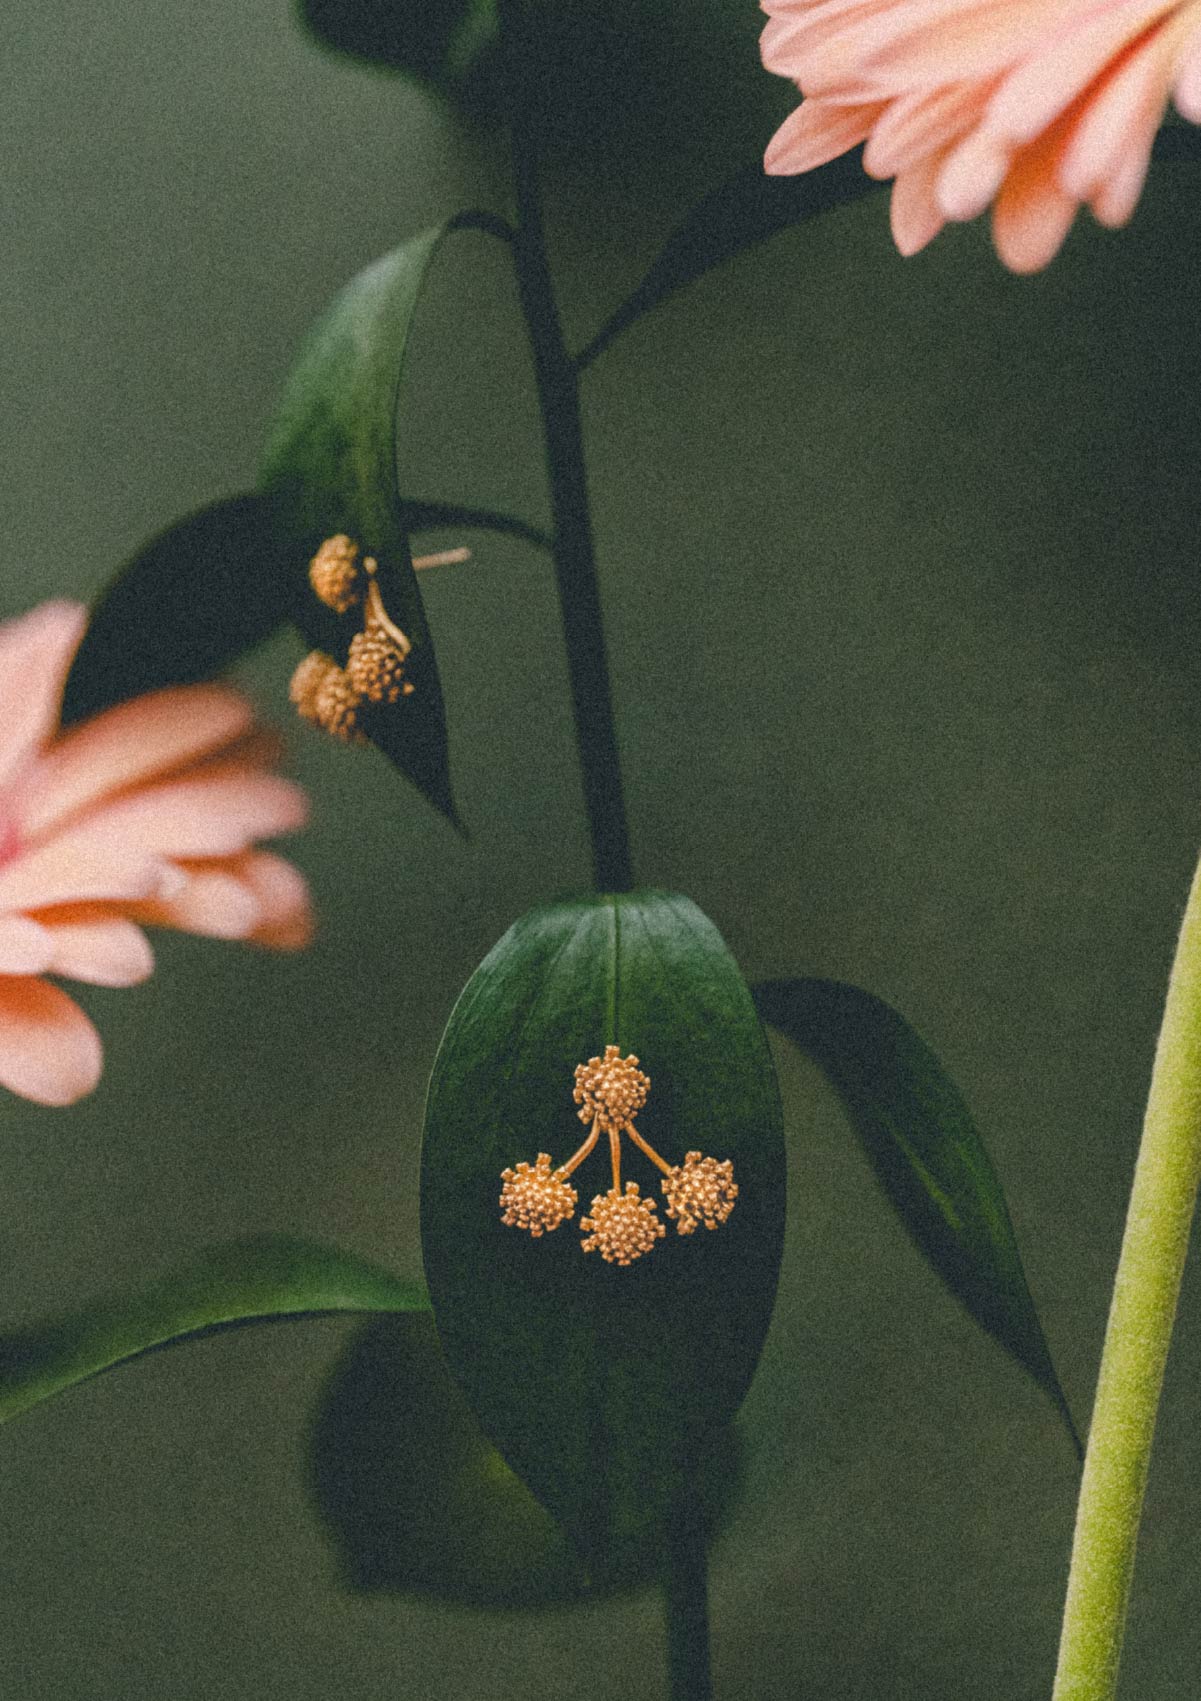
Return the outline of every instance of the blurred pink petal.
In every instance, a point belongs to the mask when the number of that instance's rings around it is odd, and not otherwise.
[[[51,973],[110,988],[134,985],[153,973],[153,954],[139,923],[151,923],[292,950],[307,942],[312,930],[307,888],[300,873],[281,858],[256,848],[258,839],[296,830],[308,817],[302,789],[270,770],[279,753],[278,740],[256,726],[250,704],[229,686],[203,684],[160,691],[118,706],[65,733],[55,734],[62,687],[84,624],[84,611],[74,604],[52,603],[0,628],[0,1085],[45,1104],[68,1104],[94,1087],[101,1071],[100,1041],[89,1019],[61,990],[39,977]]]
[[[154,967],[153,952],[145,935],[137,925],[121,916],[111,915],[90,920],[43,922],[44,930],[49,937],[53,955],[48,967],[51,972],[89,984],[112,987],[136,985],[150,977]]]
[[[269,851],[253,851],[237,859],[237,871],[258,900],[261,915],[250,938],[258,944],[281,950],[298,950],[309,944],[313,933],[313,921],[307,883],[291,863]]]
[[[54,600],[0,626],[0,787],[9,784],[25,762],[36,754],[57,723],[62,690],[68,669],[86,625],[86,610],[82,604]]]
[[[94,1090],[102,1069],[101,1041],[91,1021],[61,989],[37,978],[0,977],[0,1085],[24,1097],[47,1106],[66,1106]]]
[[[940,155],[917,162],[898,174],[893,185],[890,207],[890,225],[895,243],[902,254],[908,256],[920,250],[936,235],[947,221],[934,192],[941,162]]]
[[[50,969],[54,956],[53,942],[45,928],[28,917],[17,915],[0,915],[0,975],[34,975],[43,973]]]
[[[773,174],[807,171],[831,157],[843,137],[848,148],[865,138],[864,167],[873,177],[895,177],[891,222],[899,248],[913,254],[947,221],[975,218],[994,202],[993,239],[1003,263],[1018,272],[1038,271],[1057,253],[1082,203],[1105,225],[1125,224],[1137,207],[1155,134],[1171,97],[1184,117],[1201,123],[1201,0],[762,0],[768,17],[761,43],[766,68],[793,80],[805,98],[769,143],[764,167]]]
[[[262,908],[256,895],[236,873],[218,865],[194,867],[182,870],[184,878],[179,890],[170,897],[131,907],[131,914],[147,925],[175,928],[205,936],[229,939],[249,939],[262,919]]]
[[[109,792],[180,767],[226,745],[248,731],[254,720],[250,703],[238,693],[220,685],[197,685],[158,692],[120,704],[63,734],[39,765],[36,780],[25,789],[20,813],[24,831],[30,837],[38,835]]]

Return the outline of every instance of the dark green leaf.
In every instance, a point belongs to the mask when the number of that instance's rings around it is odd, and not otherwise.
[[[969,1314],[1023,1366],[1053,1401],[1080,1452],[1079,1439],[1056,1373],[1025,1277],[1004,1194],[964,1100],[933,1052],[893,1008],[867,991],[842,983],[809,978],[761,983],[753,991],[759,1013],[820,1067],[836,1091],[895,1212],[925,1258]]]
[[[646,275],[577,358],[579,366],[586,366],[634,321],[710,270],[785,229],[816,215],[856,200],[881,185],[863,173],[860,148],[796,178],[767,176],[759,160],[742,169],[698,203],[672,235]]]
[[[137,552],[100,597],[67,681],[63,715],[70,724],[124,699],[158,687],[207,679],[266,637],[289,616],[297,585],[279,540],[272,504],[260,495],[243,495],[217,502],[170,527]]]
[[[355,1336],[341,1357],[322,1396],[312,1439],[311,1470],[315,1500],[341,1560],[347,1585],[356,1591],[414,1593],[489,1608],[537,1607],[581,1598],[584,1578],[563,1532],[486,1440],[444,1361],[428,1314],[376,1319]],[[729,1427],[719,1432],[705,1464],[700,1486],[708,1528],[718,1528],[731,1507],[739,1473],[736,1433]],[[628,1589],[652,1577],[657,1556],[648,1552],[615,1582]]]
[[[379,562],[378,583],[386,610],[413,645],[405,670],[416,691],[394,705],[363,713],[363,730],[453,822],[455,814],[449,778],[445,714],[434,653],[411,560],[404,512],[397,485],[396,406],[410,330],[426,273],[447,231],[482,222],[473,214],[411,238],[358,275],[344,288],[310,333],[293,368],[271,428],[261,476],[263,488],[275,499],[282,529],[293,553],[295,582],[302,588],[296,619],[310,642],[342,663],[362,617],[356,612],[339,618],[308,592],[305,577],[309,560],[322,540],[344,532]]]
[[[569,1533],[594,1570],[604,1573],[655,1542],[706,1438],[729,1421],[749,1385],[770,1318],[781,1252],[784,1202],[783,1146],[778,1095],[769,1053],[747,989],[713,925],[685,897],[643,892],[581,899],[536,909],[515,924],[476,971],[453,1012],[431,1078],[422,1161],[423,1248],[435,1317],[448,1360],[487,1436]],[[612,1043],[638,1056],[653,1085],[636,1126],[669,1164],[680,1164],[690,1148],[732,1162],[740,1193],[729,1221],[711,1233],[669,1234],[628,1268],[582,1253],[579,1222],[613,1182],[604,1140],[571,1178],[580,1198],[574,1220],[537,1239],[500,1221],[501,1171],[546,1151],[560,1165],[578,1148],[584,1135],[573,1099],[574,1069]],[[658,1199],[658,1170],[625,1138],[622,1176]]]
[[[407,73],[452,91],[467,92],[479,63],[494,44],[496,29],[496,0],[299,0],[299,11],[305,27],[323,45],[355,59]]]
[[[0,1422],[100,1372],[148,1352],[214,1330],[303,1315],[340,1312],[390,1312],[426,1309],[429,1305],[421,1283],[403,1281],[359,1258],[313,1242],[282,1236],[265,1236],[216,1246],[135,1293],[94,1302],[70,1314],[0,1335]]]

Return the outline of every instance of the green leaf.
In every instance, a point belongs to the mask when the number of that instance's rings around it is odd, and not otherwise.
[[[849,1119],[893,1209],[927,1261],[980,1327],[994,1337],[1050,1397],[1080,1453],[1080,1440],[1059,1382],[1026,1279],[1002,1188],[961,1094],[935,1055],[895,1009],[874,995],[848,984],[816,979],[791,979],[757,984],[753,994],[759,1013],[819,1066],[840,1096]]]
[[[429,1303],[420,1283],[401,1280],[362,1259],[310,1241],[284,1236],[266,1236],[218,1245],[133,1294],[98,1301],[66,1315],[0,1335],[0,1422],[90,1377],[146,1353],[215,1330],[304,1315],[345,1312],[390,1312],[426,1309]]]
[[[770,1318],[781,1252],[784,1204],[783,1141],[778,1095],[770,1055],[747,988],[713,924],[686,898],[652,891],[586,898],[535,909],[514,925],[475,972],[451,1016],[431,1077],[422,1160],[422,1230],[426,1273],[442,1346],[487,1437],[568,1532],[593,1571],[604,1575],[663,1538],[670,1505],[688,1487],[698,1450],[735,1412],[750,1382]],[[680,1164],[690,1148],[732,1163],[740,1192],[728,1223],[681,1237],[672,1224],[648,1254],[625,1268],[581,1251],[580,1221],[613,1182],[604,1140],[573,1174],[580,1201],[574,1220],[538,1238],[500,1221],[501,1171],[547,1151],[561,1165],[582,1142],[574,1095],[574,1069],[612,1043],[638,1056],[652,1086],[636,1127],[669,1164]],[[624,1138],[622,1181],[636,1181],[645,1197],[659,1198],[659,1172]]]
[[[857,149],[796,178],[767,176],[760,161],[741,169],[697,204],[671,236],[644,278],[576,359],[581,368],[589,364],[625,329],[686,285],[753,246],[810,217],[854,201],[882,185],[865,175],[861,162],[862,149]]]
[[[586,1591],[584,1576],[562,1530],[488,1443],[446,1365],[428,1313],[374,1319],[347,1344],[322,1394],[312,1435],[310,1469],[314,1498],[339,1558],[346,1586],[356,1591],[413,1594],[489,1608],[531,1608],[582,1599]],[[739,1474],[737,1436],[728,1426],[717,1435],[699,1485],[709,1530],[719,1529],[732,1507]],[[613,1584],[628,1589],[651,1578],[657,1556],[649,1551]]]
[[[411,560],[404,510],[397,487],[396,406],[410,331],[426,274],[443,238],[454,228],[494,226],[486,217],[468,214],[410,239],[357,275],[341,292],[310,333],[291,372],[269,433],[261,476],[262,488],[274,498],[284,534],[292,550],[295,581],[299,589],[297,621],[309,641],[342,663],[362,617],[358,611],[338,617],[307,588],[307,562],[324,539],[344,532],[378,562],[378,585],[387,612],[413,645],[404,671],[416,690],[393,706],[376,708],[363,715],[363,730],[453,823],[456,819],[449,778],[446,723],[436,661]]]
[[[349,57],[419,77],[451,92],[469,93],[477,67],[494,46],[496,31],[496,0],[297,0],[302,24],[321,44]]]
[[[241,495],[214,503],[170,527],[138,551],[114,579],[97,603],[66,684],[63,718],[69,725],[124,699],[159,687],[209,678],[270,634],[289,616],[297,585],[280,542],[273,505],[261,495]]]

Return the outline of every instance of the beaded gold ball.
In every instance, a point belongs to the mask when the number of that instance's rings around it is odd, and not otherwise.
[[[412,695],[414,687],[404,677],[405,656],[393,642],[368,630],[355,636],[350,643],[347,667],[347,674],[354,688],[371,703],[393,705],[404,696]]]
[[[667,1203],[667,1215],[676,1222],[677,1232],[683,1235],[691,1234],[700,1224],[710,1230],[725,1222],[732,1212],[739,1190],[733,1179],[733,1166],[731,1160],[719,1161],[692,1150],[686,1156],[683,1166],[673,1166],[661,1184]]]
[[[580,1107],[578,1114],[581,1121],[588,1124],[598,1122],[604,1131],[621,1130],[629,1123],[646,1102],[650,1087],[649,1077],[638,1069],[639,1058],[632,1054],[622,1059],[618,1045],[608,1045],[602,1058],[594,1056],[575,1070],[574,1100]]]
[[[514,1169],[508,1168],[502,1172],[503,1187],[499,1200],[503,1212],[501,1221],[508,1226],[525,1229],[535,1238],[552,1231],[575,1212],[578,1195],[557,1170],[552,1172],[550,1154],[540,1152],[533,1167],[523,1160]]]
[[[310,583],[315,593],[324,604],[339,614],[347,613],[360,599],[359,547],[346,534],[337,534],[324,542],[310,563],[309,573]]]
[[[590,1233],[582,1241],[583,1252],[599,1251],[605,1262],[626,1266],[653,1249],[656,1240],[665,1236],[665,1226],[657,1216],[655,1200],[640,1198],[638,1183],[627,1182],[624,1193],[615,1187],[593,1199],[589,1216],[581,1219],[580,1228]]]

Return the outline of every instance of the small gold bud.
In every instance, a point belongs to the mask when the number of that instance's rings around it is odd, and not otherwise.
[[[309,577],[314,592],[323,603],[339,614],[344,614],[360,600],[360,586],[359,549],[357,544],[345,534],[337,534],[323,543],[310,564]]]
[[[657,1217],[655,1200],[640,1198],[638,1183],[626,1182],[624,1195],[616,1185],[604,1195],[597,1195],[592,1202],[590,1216],[581,1219],[580,1229],[592,1232],[581,1241],[584,1253],[599,1250],[604,1261],[625,1266],[652,1250],[657,1240],[665,1235],[665,1226]]]

